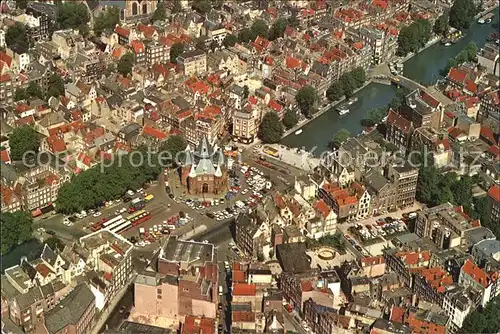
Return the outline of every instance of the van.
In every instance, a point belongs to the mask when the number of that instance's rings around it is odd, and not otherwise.
[[[223,288],[220,284],[219,289],[219,296],[222,296],[223,294]]]

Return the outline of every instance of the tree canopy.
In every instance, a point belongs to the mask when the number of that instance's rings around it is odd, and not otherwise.
[[[13,213],[8,212],[2,213],[2,222],[1,245],[1,255],[7,254],[12,248],[29,240],[32,238],[32,219],[26,212],[22,211],[17,211]]]
[[[363,68],[362,67],[358,67],[356,68],[350,72],[350,76],[351,76],[355,83],[356,88],[359,88],[365,83],[366,79],[366,74]]]
[[[344,93],[342,87],[338,82],[335,82],[327,89],[326,94],[327,99],[331,102],[336,101],[338,101],[343,97]]]
[[[21,88],[16,88],[14,95],[14,101],[17,101],[24,100],[28,98],[28,96],[25,89]]]
[[[310,85],[306,85],[299,90],[295,97],[295,99],[302,113],[307,117],[311,116],[313,114],[314,106],[318,99],[317,91]]]
[[[227,49],[227,47],[231,47],[235,45],[238,41],[238,39],[235,35],[229,34],[224,38],[223,43],[223,44]]]
[[[276,39],[284,36],[284,32],[288,24],[288,20],[284,18],[279,18],[281,19],[276,20],[273,24],[269,30],[268,37],[270,41],[272,41]]]
[[[65,90],[64,83],[62,79],[57,73],[53,73],[49,78],[48,83],[48,87],[46,96],[47,98],[51,97],[55,97],[57,98],[65,94]]]
[[[336,132],[334,136],[333,135],[332,143],[334,146],[338,148],[342,143],[348,139],[351,135],[349,131],[347,129],[343,128]]]
[[[157,7],[152,16],[152,21],[164,21],[166,18],[166,10],[164,2],[158,2]]]
[[[387,115],[387,108],[385,107],[380,107],[382,108],[377,108],[369,110],[366,114],[366,118],[365,119],[374,124],[377,124],[381,122],[383,118]]]
[[[117,71],[124,76],[127,76],[132,73],[132,71],[134,64],[134,54],[132,53],[127,53],[120,58],[117,65]]]
[[[468,45],[453,58],[448,59],[446,67],[441,71],[443,75],[447,75],[449,71],[452,67],[456,67],[466,62],[475,61],[478,49],[478,48],[475,42],[471,41]]]
[[[247,43],[256,39],[257,35],[251,29],[247,28],[243,28],[239,33],[238,35],[238,39],[240,42],[244,42]]]
[[[283,127],[278,115],[274,112],[269,112],[264,115],[258,131],[258,138],[262,140],[265,143],[275,143],[281,140],[283,133]]]
[[[416,52],[423,47],[424,47],[429,40],[432,34],[432,27],[429,21],[424,19],[418,19],[408,26],[403,27],[400,32],[398,38],[398,54],[404,56],[412,52]]]
[[[118,7],[113,6],[108,8],[102,12],[95,18],[94,23],[93,31],[96,36],[100,36],[102,32],[106,30],[110,30],[114,29],[117,24],[119,23],[120,19],[120,12]]]
[[[498,333],[500,330],[500,296],[496,296],[490,300],[484,309],[479,308],[470,313],[464,320],[462,328],[459,331],[459,333]]]
[[[27,8],[28,0],[16,0],[16,7],[20,9],[25,9]]]
[[[355,89],[356,89],[356,82],[353,78],[349,73],[344,73],[340,78],[339,83],[346,98],[350,98],[353,94]]]
[[[457,29],[468,29],[470,26],[470,24],[473,19],[476,12],[476,8],[473,0],[455,0],[450,10],[449,17],[449,24],[453,27]]]
[[[173,44],[170,50],[170,62],[175,63],[177,59],[178,56],[184,52],[184,44],[179,42]]]
[[[59,190],[58,196],[56,202],[56,208],[58,212],[69,214],[102,205],[105,201],[118,198],[124,195],[127,190],[141,188],[148,181],[155,180],[159,175],[161,168],[156,155],[150,157],[151,164],[148,163],[147,153],[142,147],[138,150],[126,155],[115,156],[113,162],[106,165],[97,165],[73,177],[72,182],[64,183]],[[142,152],[143,161],[140,155],[134,152]]]
[[[398,89],[395,96],[392,99],[389,105],[389,107],[393,109],[394,110],[398,110],[401,106],[403,104],[405,97],[411,92],[405,87]]]
[[[449,17],[448,13],[443,13],[443,14],[439,16],[437,20],[435,22],[433,28],[433,30],[436,35],[440,35],[444,36],[448,32],[449,26]]]
[[[167,152],[169,152],[171,156],[175,163],[177,163],[177,162],[176,158],[178,153],[183,151],[187,148],[187,143],[183,136],[175,135],[173,136],[169,136],[165,142],[161,145],[160,151]]]
[[[19,127],[15,128],[9,137],[9,145],[11,149],[11,156],[13,160],[21,160],[25,152],[30,152],[38,153],[40,145],[40,137],[39,133],[30,126],[26,125]]]
[[[61,252],[63,251],[65,246],[63,242],[56,236],[50,236],[49,238],[45,240],[45,244],[47,244],[52,250]]]
[[[28,48],[29,44],[28,39],[26,33],[26,27],[22,24],[18,22],[16,22],[16,23],[8,28],[5,34],[5,42],[7,46],[16,46],[24,48]]]
[[[267,39],[268,35],[269,28],[265,21],[258,19],[254,21],[251,27],[251,29],[254,33],[256,36],[260,36]]]
[[[39,84],[34,81],[31,81],[26,89],[26,94],[31,97],[36,97],[42,99],[43,97],[43,93],[41,88]]]
[[[294,110],[288,109],[283,118],[283,125],[288,129],[293,128],[298,122],[298,117],[297,112],[294,111]]]
[[[83,3],[71,2],[66,2],[57,6],[57,21],[62,29],[66,29],[70,28],[75,29],[81,29],[82,25],[87,25],[90,19],[89,13],[87,7]]]
[[[211,10],[211,4],[209,0],[194,0],[192,6],[193,9],[202,14],[204,14]]]

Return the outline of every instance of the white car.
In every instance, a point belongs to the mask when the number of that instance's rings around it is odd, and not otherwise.
[[[123,208],[119,210],[119,213],[124,213],[128,210],[125,208]]]
[[[82,219],[83,217],[80,213],[76,213],[75,215],[78,219]]]
[[[98,217],[102,215],[102,213],[98,211],[94,213],[93,216],[94,217]]]

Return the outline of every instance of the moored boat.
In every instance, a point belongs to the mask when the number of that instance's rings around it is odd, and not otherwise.
[[[300,135],[303,131],[304,130],[300,129],[296,131],[295,134],[296,135]]]

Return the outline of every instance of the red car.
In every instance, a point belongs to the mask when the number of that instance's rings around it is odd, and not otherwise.
[[[293,310],[292,306],[290,304],[286,304],[286,306],[285,307],[288,312],[291,313]]]

